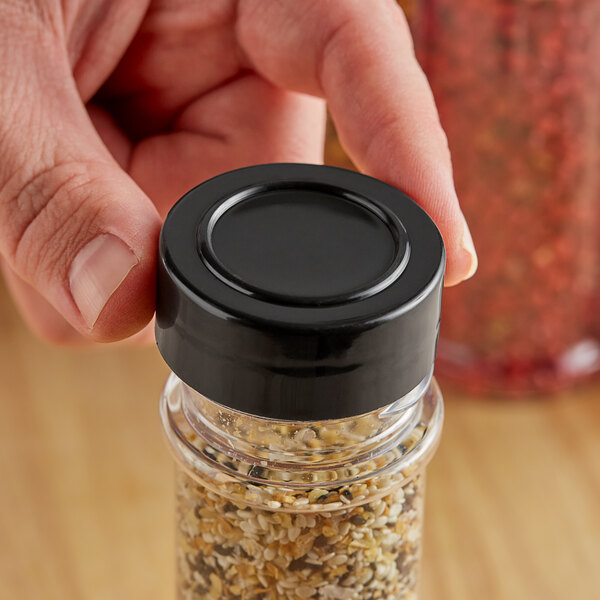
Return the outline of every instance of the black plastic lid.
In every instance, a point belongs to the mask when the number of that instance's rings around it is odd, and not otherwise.
[[[297,164],[270,164],[241,169],[213,178],[186,193],[168,214],[160,236],[156,330],[157,346],[168,365],[185,383],[215,402],[247,413],[283,420],[320,420],[360,415],[386,405],[408,393],[431,374],[437,341],[445,259],[443,241],[434,223],[420,207],[398,189],[370,177],[339,168]]]

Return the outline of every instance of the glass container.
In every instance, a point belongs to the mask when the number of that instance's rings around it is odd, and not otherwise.
[[[471,229],[479,257],[479,270],[473,279],[445,293],[437,374],[474,392],[514,395],[558,390],[589,377],[600,368],[597,328],[600,245],[600,35],[600,3],[594,0],[421,0],[413,25],[419,59],[430,81],[451,149],[458,196]]]
[[[257,417],[227,408],[207,399],[171,374],[161,401],[161,414],[170,445],[177,460],[177,597],[186,600],[237,598],[271,600],[306,598],[407,600],[417,598],[425,484],[424,469],[439,441],[442,419],[442,402],[437,386],[427,380],[402,399],[378,410],[351,418],[320,421],[284,421]]]
[[[311,165],[264,165],[227,173],[194,188],[175,205],[163,225],[160,242],[156,330],[158,348],[172,371],[160,401],[161,416],[168,443],[177,461],[177,598],[188,600],[416,599],[421,543],[425,468],[439,442],[443,417],[442,398],[432,376],[438,332],[445,258],[441,235],[426,213],[402,192],[382,182],[344,169]]]

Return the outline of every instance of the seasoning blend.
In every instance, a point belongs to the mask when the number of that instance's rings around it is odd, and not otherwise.
[[[161,399],[161,414],[167,439],[177,461],[177,546],[178,598],[188,600],[278,600],[282,599],[401,600],[416,599],[423,513],[424,470],[439,441],[443,417],[442,398],[432,376],[438,329],[445,257],[441,235],[424,211],[400,191],[378,180],[338,168],[309,165],[275,164],[247,168],[221,175],[191,190],[171,210],[161,232],[156,329],[158,347],[172,371]]]
[[[552,391],[579,381],[600,370],[599,292],[600,270],[600,37],[600,3],[596,0],[488,0],[421,0],[413,26],[419,58],[431,84],[452,153],[456,187],[478,251],[479,267],[476,277],[445,293],[437,372],[476,392],[499,392],[503,395]]]

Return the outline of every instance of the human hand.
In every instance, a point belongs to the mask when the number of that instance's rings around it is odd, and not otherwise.
[[[365,2],[358,0],[208,0],[4,0],[0,6],[0,247],[6,280],[26,320],[38,334],[55,342],[119,340],[136,333],[151,319],[154,309],[156,245],[161,222],[173,202],[197,183],[226,170],[264,162],[321,162],[326,98],[342,144],[361,170],[403,189],[426,209],[440,228],[447,248],[447,285],[452,285],[471,275],[476,267],[475,251],[454,191],[449,154],[428,84],[414,57],[409,31],[403,14],[392,0]]]

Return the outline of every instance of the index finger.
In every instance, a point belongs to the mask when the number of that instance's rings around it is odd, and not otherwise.
[[[326,98],[342,144],[359,169],[401,189],[413,198],[429,213],[441,231],[447,250],[446,285],[452,285],[471,276],[477,268],[476,253],[454,189],[450,156],[446,137],[441,126],[430,87],[415,57],[410,33],[402,10],[391,0],[315,0],[266,2],[259,0],[241,0],[238,11],[237,32],[242,51],[252,67],[278,86]]]

